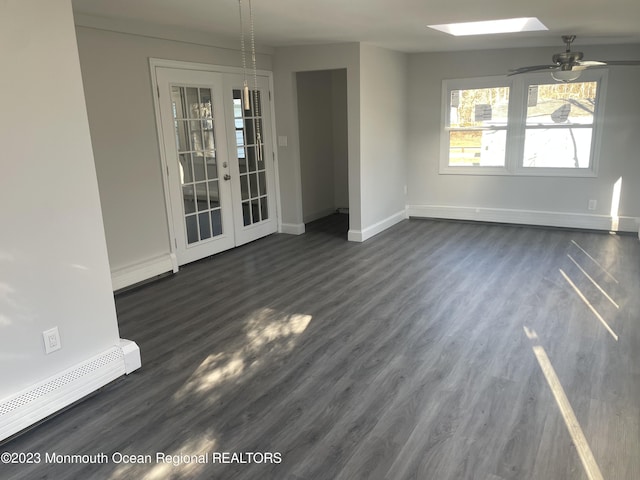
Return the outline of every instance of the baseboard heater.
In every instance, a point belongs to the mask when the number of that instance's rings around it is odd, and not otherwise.
[[[128,374],[137,369],[141,366],[139,347],[134,342],[122,339],[118,345],[111,348],[102,353],[57,374],[18,393],[0,401],[0,441],[4,440],[79,400],[123,375]]]

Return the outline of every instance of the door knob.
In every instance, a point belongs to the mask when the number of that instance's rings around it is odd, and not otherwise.
[[[225,181],[226,180],[227,181],[231,179],[231,176],[229,174],[225,174],[223,177]]]

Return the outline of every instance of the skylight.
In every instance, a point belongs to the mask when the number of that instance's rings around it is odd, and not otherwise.
[[[516,18],[495,20],[433,25],[428,25],[428,27],[437,30],[456,36],[480,35],[530,31],[537,31],[548,30],[548,28],[535,17],[525,17],[521,18]]]

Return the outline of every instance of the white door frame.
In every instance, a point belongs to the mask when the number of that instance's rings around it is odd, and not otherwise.
[[[161,115],[160,117],[159,88],[156,73],[158,67],[186,70],[194,70],[218,73],[244,74],[244,70],[241,68],[192,62],[188,62],[155,58],[149,59],[153,98],[158,145],[160,155],[164,194],[166,219],[168,226],[170,253],[174,273],[178,271],[178,262],[176,254],[177,249],[175,228],[173,220],[167,159],[162,143],[163,133]],[[278,160],[276,127],[275,121],[273,72],[265,70],[257,70],[257,74],[268,78],[270,96],[268,106],[271,124],[271,140],[273,147],[273,164],[275,180],[275,189],[277,232],[282,232],[281,203]],[[253,75],[253,71],[247,71],[248,79]]]

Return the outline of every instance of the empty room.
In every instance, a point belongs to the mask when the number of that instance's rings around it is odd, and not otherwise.
[[[577,0],[538,3],[449,1],[135,0],[0,0],[0,46],[2,107],[0,205],[0,479],[216,479],[637,480],[640,476],[640,193],[640,3],[624,0],[591,5]]]

